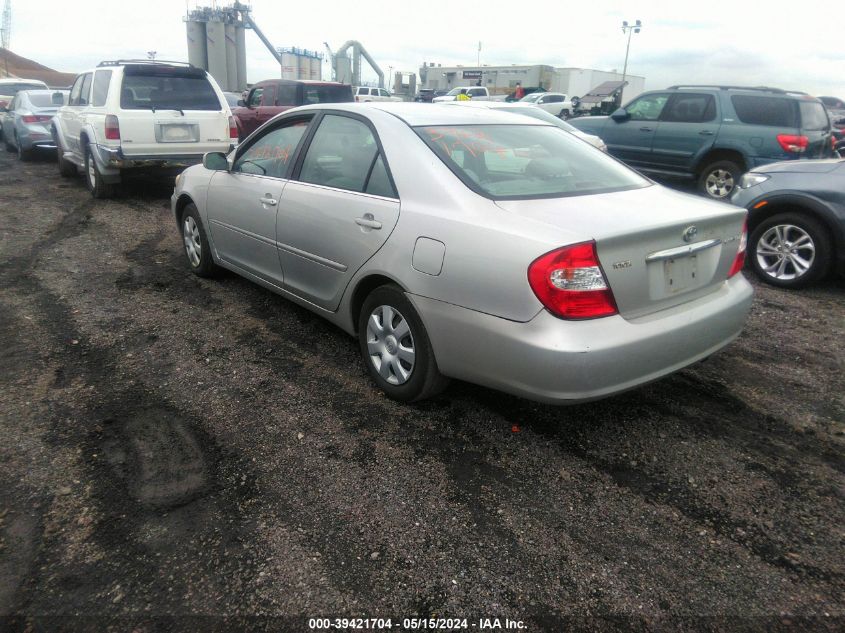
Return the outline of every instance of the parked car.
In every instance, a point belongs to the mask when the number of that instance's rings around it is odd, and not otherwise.
[[[603,151],[607,151],[606,144],[598,137],[583,132],[564,121],[545,111],[528,104],[524,104],[520,102],[510,103],[483,101],[478,102],[468,101],[454,101],[438,105],[483,108],[517,114],[541,120],[556,126],[572,134]]]
[[[570,118],[574,112],[578,104],[577,97],[569,98],[566,94],[553,92],[534,92],[523,97],[519,102],[533,105],[563,119]]]
[[[4,138],[7,151],[16,151],[20,160],[29,161],[37,149],[56,149],[50,127],[50,123],[60,107],[67,103],[69,91],[35,90],[21,90],[13,98],[9,108],[2,114],[2,123],[6,133]]]
[[[835,127],[840,129],[845,128],[845,103],[840,99],[833,97],[826,97],[818,97],[827,110],[832,123]]]
[[[48,87],[43,81],[31,79],[6,78],[0,80],[0,112],[7,108],[16,94],[22,90],[29,90],[48,89]],[[2,134],[2,123],[0,123],[0,134]]]
[[[527,87],[523,87],[523,97],[517,98],[515,90],[510,93],[506,96],[504,100],[508,102],[513,102],[518,101],[525,97],[525,96],[540,92],[546,92],[546,89],[540,86],[531,86]]]
[[[845,275],[845,160],[814,160],[781,162],[755,168],[742,177],[732,195],[730,202],[749,210],[749,264],[760,278],[770,284],[786,288],[802,287],[821,279],[831,272]]]
[[[403,100],[399,97],[392,96],[387,89],[375,87],[356,87],[354,93],[354,100],[357,102],[376,102],[395,101],[399,102]]]
[[[237,142],[237,129],[224,95],[210,74],[189,64],[146,60],[118,60],[99,63],[98,67],[80,74],[71,87],[68,104],[60,108],[52,124],[52,132],[57,148],[59,171],[64,176],[76,175],[80,169],[84,172],[86,184],[95,198],[110,197],[126,174],[140,171],[167,173],[200,162],[204,153],[211,151],[229,151]]]
[[[427,106],[421,103],[325,104],[297,108],[264,125],[234,152],[207,154],[203,166],[190,167],[178,177],[171,204],[191,271],[205,277],[220,267],[228,268],[324,317],[357,338],[363,360],[374,382],[390,397],[403,401],[419,400],[437,392],[451,376],[545,402],[563,403],[601,398],[649,382],[714,353],[739,335],[751,304],[752,289],[743,276],[745,210],[667,190],[552,125],[531,118],[483,108]]]
[[[414,100],[414,101],[418,102],[427,103],[431,103],[435,97],[444,95],[448,91],[444,91],[438,90],[421,88],[418,93]]]
[[[250,90],[245,101],[241,102],[238,107],[233,110],[239,135],[239,139],[243,140],[264,123],[278,114],[297,106],[322,103],[344,103],[353,101],[352,87],[347,84],[319,81],[274,79],[257,82]]]
[[[496,99],[496,97],[491,96],[487,87],[477,86],[469,86],[467,87],[459,87],[449,90],[445,95],[434,97],[432,101],[438,103],[458,100],[458,95],[465,95],[472,100],[480,101]],[[502,96],[500,100],[505,100]]]
[[[665,90],[643,93],[610,116],[576,118],[570,122],[578,129],[601,137],[607,144],[609,152],[640,171],[651,174],[695,179],[701,192],[714,199],[727,200],[740,177],[747,170],[773,162],[803,158],[826,158],[832,155],[831,124],[820,100],[807,95],[770,88],[741,88],[726,86],[673,86]]]

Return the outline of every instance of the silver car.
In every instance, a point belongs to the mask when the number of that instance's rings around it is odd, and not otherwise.
[[[441,390],[449,376],[541,401],[560,404],[601,398],[649,382],[714,353],[740,334],[752,301],[752,289],[740,272],[745,256],[745,210],[667,190],[555,126],[493,110],[413,104],[318,104],[293,109],[267,122],[230,154],[212,153],[178,177],[171,203],[191,270],[205,277],[225,267],[319,314],[357,338],[364,362],[375,383],[390,397],[403,401],[420,400]]]
[[[67,104],[69,91],[65,90],[25,90],[17,93],[8,108],[2,115],[2,121],[6,150],[16,152],[21,160],[29,160],[37,149],[55,149],[56,147],[50,128],[51,121],[61,106]]]

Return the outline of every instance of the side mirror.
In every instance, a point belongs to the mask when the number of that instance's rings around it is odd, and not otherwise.
[[[611,114],[611,118],[618,122],[622,122],[627,120],[631,117],[625,108],[619,108]]]
[[[7,112],[8,110],[8,102],[4,100],[3,100],[1,101],[0,102],[0,112]]]
[[[241,107],[245,107],[246,105],[245,101],[243,99],[239,99],[237,102],[237,106]]]
[[[228,160],[225,154],[221,152],[209,152],[204,154],[202,163],[205,168],[212,171],[228,171],[229,165]]]

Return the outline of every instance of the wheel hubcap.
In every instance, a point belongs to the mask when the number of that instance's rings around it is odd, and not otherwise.
[[[758,265],[763,272],[773,278],[786,281],[798,279],[808,272],[814,263],[816,251],[814,243],[810,235],[801,227],[786,224],[773,226],[764,233],[758,241],[756,248],[756,256]]]
[[[190,262],[193,267],[199,266],[202,254],[202,250],[199,229],[193,217],[187,216],[184,222],[183,229],[183,238],[187,255]]]
[[[415,352],[414,341],[407,321],[399,311],[389,305],[383,305],[374,309],[368,320],[367,331],[367,347],[370,360],[380,376],[389,383],[395,385],[400,385],[408,381],[412,374],[415,362]]]
[[[708,175],[705,182],[707,192],[711,197],[718,198],[723,198],[729,195],[734,188],[734,179],[732,175],[729,171],[721,169],[716,169]]]

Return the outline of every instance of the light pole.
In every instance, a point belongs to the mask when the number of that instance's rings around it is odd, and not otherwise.
[[[623,101],[622,98],[624,91],[627,72],[627,68],[631,37],[633,33],[639,33],[642,27],[642,24],[640,20],[636,20],[634,24],[630,24],[626,21],[623,21],[622,26],[623,34],[627,33],[627,41],[625,59],[623,68],[622,87],[620,93],[620,106]]]

